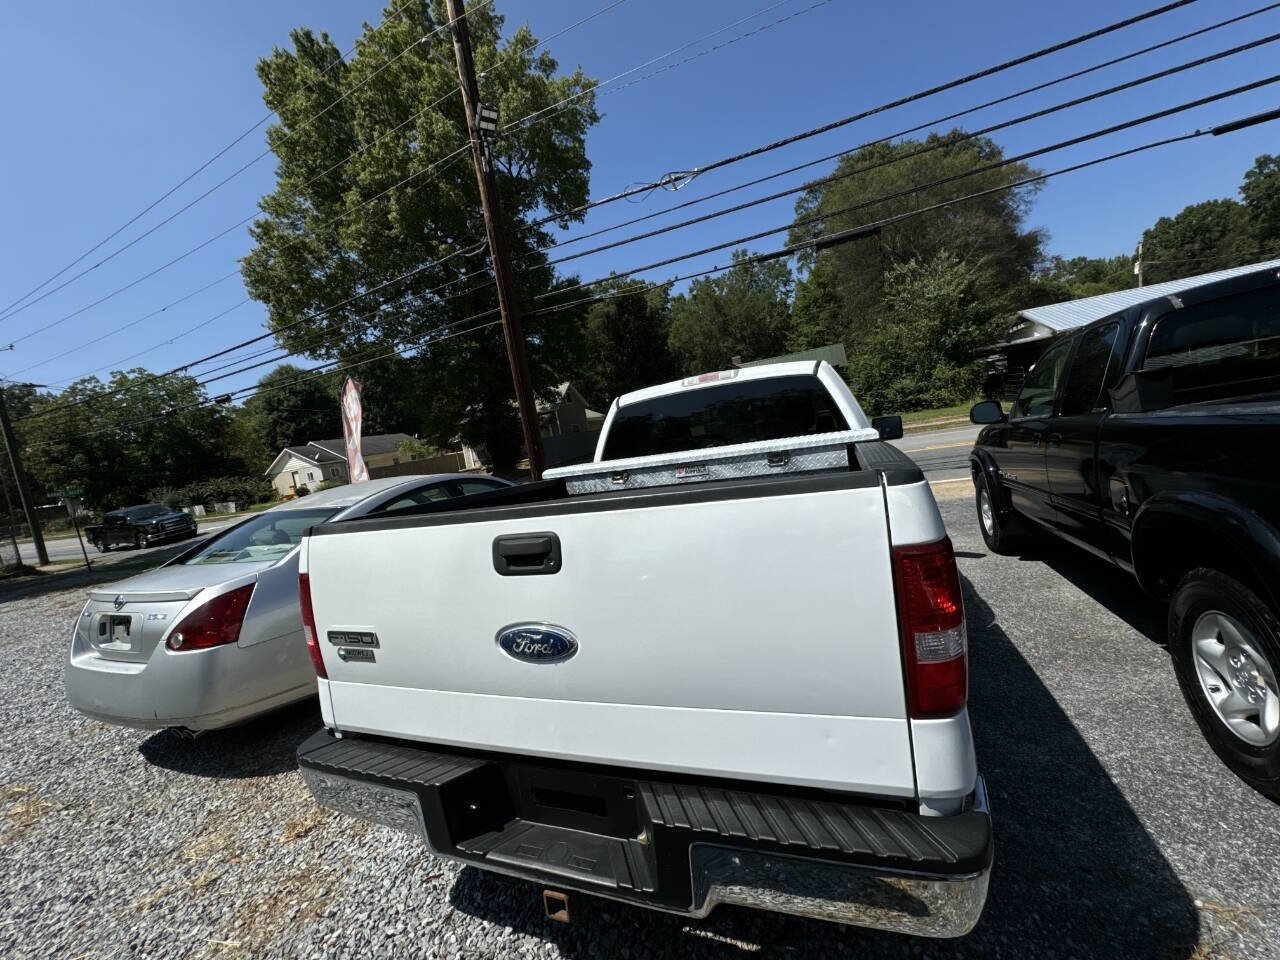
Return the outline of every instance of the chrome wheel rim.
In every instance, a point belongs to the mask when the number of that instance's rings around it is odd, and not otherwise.
[[[1251,630],[1232,617],[1219,611],[1208,611],[1200,616],[1193,627],[1191,639],[1192,653],[1202,692],[1220,720],[1237,737],[1253,746],[1266,747],[1280,739],[1280,690],[1273,667],[1261,651],[1261,646]]]
[[[979,511],[981,523],[985,532],[990,536],[994,536],[994,516],[990,497],[987,491],[984,489],[979,492]]]

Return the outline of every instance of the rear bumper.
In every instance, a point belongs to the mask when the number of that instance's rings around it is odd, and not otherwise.
[[[298,747],[302,773],[317,800],[327,807],[420,835],[434,853],[501,873],[694,917],[706,916],[718,903],[732,904],[929,937],[960,937],[976,925],[985,901],[993,853],[990,815],[981,778],[965,811],[950,817],[924,817],[902,809],[816,791],[694,780],[664,782],[645,773],[474,753],[349,736],[339,740],[323,729]]]
[[[202,731],[226,727],[315,694],[314,674],[309,677],[301,668],[309,666],[301,641],[279,639],[246,647],[234,645],[173,655],[158,644],[146,662],[109,661],[99,656],[82,641],[76,638],[64,670],[64,688],[69,703],[80,712],[102,722],[142,729],[177,727]]]

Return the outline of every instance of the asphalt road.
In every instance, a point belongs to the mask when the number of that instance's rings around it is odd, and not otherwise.
[[[788,960],[836,958],[1136,958],[1162,960],[1280,958],[1280,809],[1235,779],[1207,748],[1182,701],[1163,645],[1164,610],[1142,596],[1128,578],[1069,548],[1045,544],[1018,558],[988,554],[978,533],[968,483],[936,486],[965,587],[971,649],[970,709],[980,769],[988,781],[996,833],[996,860],[986,910],[975,932],[958,941],[928,941],[727,907],[698,922],[588,898],[567,927],[543,919],[535,887],[434,858],[413,838],[321,810],[312,803],[294,765],[294,749],[321,721],[311,703],[190,743],[172,735],[111,727],[77,716],[60,697],[68,630],[82,602],[83,590],[56,590],[0,604],[0,848],[0,957],[325,957],[714,958]]]
[[[965,478],[969,476],[968,455],[981,428],[970,423],[962,426],[925,432],[913,433],[891,443],[911,456],[931,481],[948,479]]]
[[[116,547],[106,554],[101,554],[86,540],[84,545],[90,560],[95,566],[114,563],[124,559],[141,556],[172,546],[172,542],[140,549],[129,547]],[[71,559],[80,561],[83,557],[80,544],[75,536],[46,539],[46,548],[51,562]],[[199,535],[212,534],[238,521],[244,517],[206,521],[197,520]],[[34,547],[30,542],[20,542],[19,546],[23,561],[34,565],[38,561]]]

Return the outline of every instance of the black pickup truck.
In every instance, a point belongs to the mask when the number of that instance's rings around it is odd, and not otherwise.
[[[124,508],[105,513],[102,524],[86,526],[84,532],[86,537],[101,552],[106,552],[115,546],[133,546],[139,548],[170,540],[184,539],[196,536],[197,522],[189,515],[165,505],[152,503]]]
[[[1147,592],[1169,602],[1168,645],[1182,691],[1202,731],[1221,759],[1257,790],[1280,801],[1280,443],[1280,271],[1270,268],[1141,303],[1086,326],[1050,346],[1032,369],[1007,414],[995,400],[976,404],[972,421],[984,425],[970,457],[981,534],[992,552],[1012,554],[1027,537],[1048,532],[1130,572]]]

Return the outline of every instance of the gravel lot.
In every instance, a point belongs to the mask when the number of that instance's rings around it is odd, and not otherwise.
[[[62,701],[61,672],[68,630],[81,604],[82,588],[32,593],[0,604],[0,815],[0,956],[80,958],[169,957],[838,957],[1280,957],[1280,810],[1235,780],[1204,745],[1183,704],[1162,646],[1163,615],[1128,579],[1062,547],[1019,559],[988,556],[976,531],[967,482],[938,487],[967,586],[973,662],[971,706],[981,767],[988,780],[997,830],[997,863],[984,920],[969,938],[935,943],[724,907],[700,923],[592,899],[568,927],[543,921],[533,887],[433,859],[416,840],[320,811],[310,800],[293,763],[294,746],[320,724],[310,705],[191,743],[170,735],[117,729],[78,717]]]

